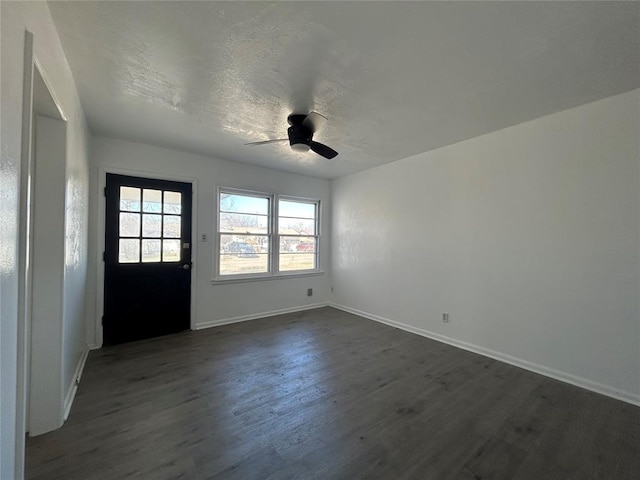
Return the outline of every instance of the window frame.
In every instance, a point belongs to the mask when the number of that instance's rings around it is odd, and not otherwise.
[[[319,271],[320,259],[319,253],[320,239],[320,210],[321,204],[320,200],[304,198],[295,196],[285,195],[276,195],[274,218],[274,242],[277,247],[277,254],[275,259],[276,267],[275,271],[279,275],[294,275],[298,274],[311,273]],[[312,204],[315,206],[315,235],[281,235],[279,232],[279,223],[280,217],[279,206],[280,200],[294,202]],[[279,267],[280,253],[280,238],[283,237],[313,237],[316,239],[314,257],[315,255],[315,262],[316,267],[312,269],[298,270],[291,270],[281,271]]]
[[[229,187],[219,186],[216,192],[216,197],[214,253],[214,274],[213,283],[229,283],[290,277],[320,275],[324,273],[320,267],[321,257],[320,253],[322,216],[322,201],[319,199]],[[221,231],[221,194],[249,196],[269,199],[268,216],[268,231],[266,235],[269,248],[267,264],[268,271],[259,273],[221,274],[221,237],[228,234]],[[279,235],[279,200],[312,204],[315,206],[315,235],[300,235],[306,237],[315,237],[316,241],[315,256],[315,269],[293,270],[280,271],[279,267],[280,245],[280,237],[289,235]]]

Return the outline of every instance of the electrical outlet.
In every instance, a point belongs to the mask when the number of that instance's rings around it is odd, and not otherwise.
[[[201,234],[201,241],[204,242],[208,242],[208,238],[207,234]]]
[[[312,288],[308,288],[310,289],[307,289],[307,296],[311,297],[313,293],[313,292]]]
[[[443,313],[442,316],[442,322],[445,323],[449,323],[449,313]]]

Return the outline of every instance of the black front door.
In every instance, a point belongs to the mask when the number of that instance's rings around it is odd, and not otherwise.
[[[103,330],[103,344],[109,345],[169,334],[188,329],[190,325],[191,273],[191,228],[192,184],[112,174],[107,174],[105,193],[106,197],[105,280]]]

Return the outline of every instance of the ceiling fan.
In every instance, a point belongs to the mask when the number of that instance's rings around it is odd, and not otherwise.
[[[288,141],[293,151],[304,152],[311,150],[327,159],[331,159],[338,155],[338,152],[323,144],[313,141],[313,136],[327,121],[326,117],[316,112],[312,112],[307,115],[303,114],[292,114],[288,116],[287,120],[290,126],[287,131],[288,133],[288,138],[262,141],[248,143],[244,145],[260,145]]]

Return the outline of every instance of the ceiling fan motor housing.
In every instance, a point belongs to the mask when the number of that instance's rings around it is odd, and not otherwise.
[[[293,150],[300,151],[309,151],[309,146],[312,140],[313,134],[309,129],[301,125],[293,125],[288,128],[288,133],[290,144]]]

